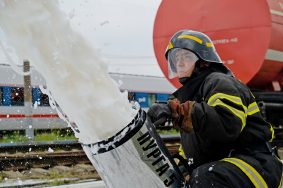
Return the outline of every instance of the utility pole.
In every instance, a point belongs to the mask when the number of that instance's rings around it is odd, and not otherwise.
[[[25,124],[24,122],[25,129],[25,133],[27,138],[31,141],[35,140],[34,139],[34,131],[32,123],[32,91],[31,80],[30,63],[28,60],[24,60],[23,64],[24,80],[24,96],[25,114]]]

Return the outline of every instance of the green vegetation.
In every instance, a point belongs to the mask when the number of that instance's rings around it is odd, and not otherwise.
[[[0,134],[0,142],[3,143],[10,143],[27,142],[28,140],[28,139],[23,133],[23,131],[22,131],[16,130],[18,131],[2,131]]]
[[[72,130],[68,128],[68,129],[39,130],[35,130],[34,135],[34,140],[32,141],[38,142],[53,141],[72,140],[77,140]],[[29,140],[25,135],[25,134],[24,130],[18,130],[14,131],[1,131],[0,134],[0,143],[19,143],[28,142]],[[173,129],[169,129],[163,130],[157,129],[157,132],[161,135],[179,135],[179,131],[175,129],[171,128]]]
[[[75,138],[73,131],[70,129],[56,129],[52,130],[35,130],[34,137],[34,141],[39,142],[49,141],[68,140],[77,140],[77,138]],[[0,134],[0,142],[3,143],[16,143],[27,142],[30,140],[25,136],[25,132],[22,130],[18,130],[16,131],[1,131]]]
[[[157,132],[161,135],[179,135],[179,131],[177,129],[171,128],[173,129],[163,130],[157,130]]]
[[[50,130],[42,132],[36,132],[35,135],[35,141],[49,141],[66,140],[77,140],[75,136],[74,135],[73,131],[70,129],[60,129],[58,130]]]
[[[4,181],[5,177],[5,176],[1,171],[0,176],[0,183]]]
[[[61,179],[53,181],[52,182],[48,184],[51,186],[55,186],[64,185],[74,183],[77,181],[69,180],[59,180]]]
[[[60,185],[74,183],[75,181],[76,180],[69,179],[67,178],[71,176],[70,172],[64,173],[59,173],[61,172],[54,170],[56,171],[51,171],[50,175],[49,173],[48,179],[53,180],[53,181],[48,184],[51,186],[58,186]]]
[[[48,178],[51,179],[58,179],[62,178],[67,174],[61,173],[58,171],[51,171],[51,172]]]

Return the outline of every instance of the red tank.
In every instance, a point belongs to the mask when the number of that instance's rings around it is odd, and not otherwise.
[[[204,32],[211,38],[224,64],[229,67],[240,80],[253,88],[269,90],[273,89],[278,90],[283,87],[283,0],[239,0],[235,1],[219,0],[180,0],[176,1],[168,0],[163,0],[159,8],[155,19],[153,37],[155,54],[159,64],[165,76],[168,78],[167,68],[167,64],[164,53],[171,36],[177,31],[183,29],[190,29]],[[180,86],[177,79],[169,80],[176,88]]]

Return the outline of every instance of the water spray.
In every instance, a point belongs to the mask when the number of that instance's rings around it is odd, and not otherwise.
[[[168,187],[175,188],[183,186],[183,179],[181,173],[156,131],[153,124],[146,117],[146,113],[142,110],[134,110],[127,98],[127,93],[121,93],[117,85],[110,77],[105,66],[94,50],[85,39],[72,29],[66,16],[61,12],[57,0],[24,0],[20,1],[14,0],[0,0],[0,45],[9,64],[14,65],[21,63],[21,59],[28,59],[33,66],[41,73],[46,80],[47,89],[51,92],[44,90],[50,97],[52,105],[67,122],[76,122],[76,128],[72,127],[88,157],[108,187],[118,188],[133,187],[139,188],[152,187]]]

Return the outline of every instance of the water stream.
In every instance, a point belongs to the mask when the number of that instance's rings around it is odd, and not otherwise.
[[[133,118],[136,113],[131,107],[127,99],[127,93],[121,93],[115,82],[110,77],[107,72],[107,68],[90,44],[79,34],[71,28],[69,17],[64,14],[59,8],[59,3],[55,0],[24,0],[20,1],[14,0],[0,0],[0,50],[2,50],[7,60],[17,72],[21,72],[16,65],[21,63],[26,59],[43,75],[47,83],[48,91],[43,91],[49,94],[53,104],[55,100],[59,105],[64,113],[61,117],[68,116],[69,121],[75,122],[79,128],[80,132],[75,134],[82,143],[93,143],[107,138],[115,134],[129,123]]]
[[[148,187],[181,187],[182,179],[180,174],[173,165],[172,161],[160,146],[149,132],[154,132],[153,125],[146,118],[145,112],[133,109],[127,98],[127,93],[121,93],[117,85],[110,77],[107,72],[107,68],[95,51],[81,35],[72,30],[68,17],[60,11],[58,2],[54,0],[0,0],[0,48],[3,52],[6,59],[16,71],[22,74],[17,68],[16,64],[22,64],[23,60],[27,60],[46,78],[47,90],[42,87],[43,92],[48,94],[51,101],[51,106],[57,109],[60,116],[70,122],[75,122],[79,130],[76,134],[90,160],[108,187],[122,188],[129,187],[143,188]]]

